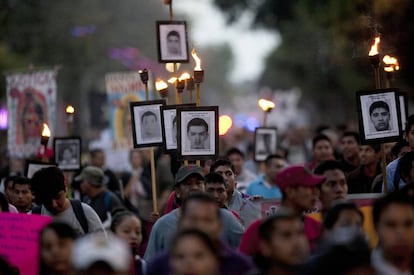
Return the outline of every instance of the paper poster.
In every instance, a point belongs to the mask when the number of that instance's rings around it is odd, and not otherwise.
[[[39,240],[39,233],[41,229],[53,219],[47,216],[9,213],[0,213],[0,255],[1,255],[14,266],[18,267],[21,275],[38,275]]]
[[[129,102],[144,101],[145,99],[145,87],[141,80],[138,72],[120,72],[118,73],[111,73],[106,75],[106,83],[110,126],[112,137],[114,141],[114,149],[132,148],[133,141],[132,138],[132,132],[130,108]],[[152,87],[149,80],[148,86]],[[150,98],[152,94],[150,91]]]
[[[57,71],[53,70],[35,71],[27,73],[19,73],[11,74],[6,76],[7,88],[7,102],[9,114],[8,143],[8,151],[11,157],[20,158],[28,158],[34,156],[37,152],[40,146],[40,140],[43,123],[47,124],[53,136],[56,120],[56,95],[57,91],[56,80]]]

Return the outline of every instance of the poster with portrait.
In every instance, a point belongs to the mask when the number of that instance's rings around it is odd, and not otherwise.
[[[54,156],[55,162],[60,169],[64,171],[75,171],[81,168],[81,137],[60,137],[58,138],[54,138]]]
[[[153,100],[149,101],[135,102],[130,102],[130,108],[133,139],[133,144],[134,148],[139,148],[155,146],[161,146],[163,142],[161,126],[161,116],[160,107],[165,105],[165,100]]]
[[[189,63],[187,30],[185,21],[157,21],[157,32],[158,52],[159,62],[164,63],[172,63],[176,62],[181,63]]]
[[[49,162],[45,162],[33,160],[30,160],[26,162],[25,173],[26,177],[30,179],[36,172],[44,168],[51,167],[55,167],[58,165],[55,163]]]
[[[259,127],[255,129],[254,142],[254,159],[257,161],[264,161],[267,157],[268,156],[272,154],[275,154],[277,149],[277,128],[269,127]]]
[[[177,150],[177,134],[179,130],[177,128],[177,108],[182,107],[195,107],[196,105],[194,102],[189,104],[171,105],[165,105],[161,107],[161,112],[162,120],[161,118],[162,126],[163,144],[163,148],[164,152],[168,152],[172,151]]]
[[[123,150],[129,151],[133,144],[132,135],[131,118],[129,106],[129,102],[135,102],[145,100],[145,87],[140,78],[139,74],[136,72],[115,72],[113,73],[106,74],[105,79],[107,94],[107,101],[111,134],[112,134],[113,145],[113,149],[118,151]],[[148,86],[152,87],[150,78]]]
[[[401,122],[401,127],[402,131],[404,131],[406,126],[408,115],[408,106],[407,93],[400,91],[398,93],[399,102],[400,106]]]
[[[41,70],[35,71],[16,73],[6,75],[7,89],[7,96],[8,120],[14,123],[9,123],[8,132],[8,143],[7,147],[10,158],[29,158],[35,156],[39,150],[40,144],[41,132],[43,128],[43,123],[47,124],[51,132],[52,137],[55,132],[56,118],[56,80],[57,70]]]
[[[216,158],[218,155],[219,145],[218,110],[218,106],[203,106],[201,107],[181,107],[177,108],[178,128],[178,159],[195,160]]]
[[[379,89],[371,91],[358,91],[356,95],[357,97],[357,102],[361,143],[381,143],[397,141],[402,134],[400,108],[400,101],[398,97],[398,90],[394,89]]]

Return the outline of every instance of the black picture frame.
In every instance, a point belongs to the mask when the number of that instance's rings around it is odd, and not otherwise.
[[[41,169],[49,167],[57,167],[57,164],[53,162],[46,162],[35,160],[27,160],[26,163],[25,169],[25,173],[26,177],[30,179],[35,173]]]
[[[265,161],[267,157],[272,154],[276,154],[277,148],[277,127],[258,127],[255,129],[254,140],[254,157],[255,161]]]
[[[57,137],[53,139],[54,157],[54,161],[57,165],[62,171],[78,171],[81,167],[81,137]]]
[[[177,126],[179,130],[178,133],[178,142],[177,157],[181,160],[191,160],[214,159],[218,157],[219,149],[219,141],[218,106],[203,106],[201,107],[181,107],[177,108],[177,116],[178,120]],[[207,132],[204,124],[208,127]]]
[[[378,89],[370,91],[358,91],[356,94],[358,114],[360,135],[362,144],[395,142],[398,141],[402,134],[399,93],[398,89]],[[388,110],[388,116],[387,113],[387,108]]]
[[[177,143],[179,128],[178,130],[177,115],[177,108],[188,107],[194,107],[197,105],[194,103],[188,103],[190,104],[169,105],[165,105],[161,106],[161,116],[163,143],[163,152],[173,152],[177,150],[178,146],[178,141]],[[173,121],[175,118],[175,128]],[[174,140],[174,135],[176,136]]]
[[[152,100],[148,101],[130,102],[131,121],[132,125],[133,143],[134,148],[142,148],[154,146],[161,146],[163,142],[163,139],[161,127],[161,116],[160,107],[165,105],[165,100]],[[155,121],[155,123],[151,123],[152,126],[146,125],[142,125],[142,123],[146,117],[156,117],[150,121]],[[145,129],[147,131],[142,131]]]
[[[156,21],[157,29],[157,37],[158,59],[160,63],[189,63],[189,54],[188,43],[187,28],[186,21]]]

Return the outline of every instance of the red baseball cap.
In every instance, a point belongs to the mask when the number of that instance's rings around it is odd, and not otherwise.
[[[326,176],[318,175],[313,174],[309,168],[302,165],[292,165],[282,170],[276,175],[275,180],[276,185],[282,190],[286,189],[288,187],[305,186],[311,187],[320,184],[326,180]]]

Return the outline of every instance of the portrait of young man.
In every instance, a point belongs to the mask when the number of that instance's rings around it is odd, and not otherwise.
[[[380,100],[381,101],[376,101],[371,104],[369,108],[369,113],[371,122],[373,125],[376,131],[382,131],[391,130],[390,119],[391,119],[390,112],[390,108],[388,104],[384,101]]]
[[[207,122],[203,119],[201,118],[192,118],[188,123],[186,128],[187,134],[187,142],[189,145],[189,149],[192,150],[210,150],[210,146],[209,145],[206,141],[208,140],[209,136],[209,126]]]

